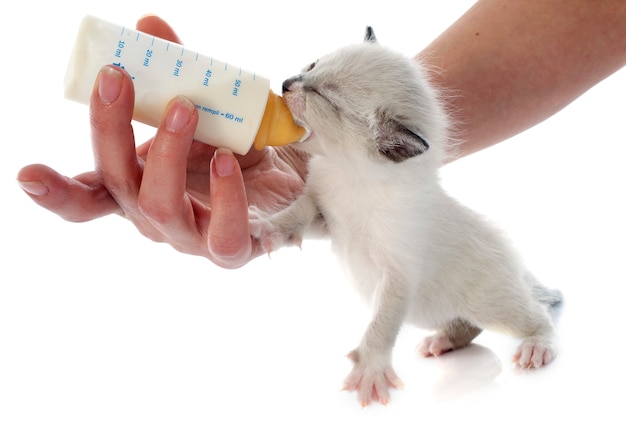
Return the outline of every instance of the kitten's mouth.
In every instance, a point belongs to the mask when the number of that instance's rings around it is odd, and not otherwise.
[[[302,110],[301,99],[297,97],[294,98],[293,93],[287,93],[283,92],[283,98],[285,101],[285,103],[291,114],[296,125],[304,129],[305,133],[297,142],[304,142],[309,139],[312,133],[311,129],[299,116],[300,111]]]
[[[295,124],[305,130],[305,134],[297,141],[296,142],[300,143],[304,142],[310,138],[313,132],[312,131],[309,125],[306,123],[295,114],[293,110],[290,106],[288,101],[287,106],[291,113]]]
[[[297,118],[294,117],[295,121],[296,124],[300,127],[304,129],[305,129],[305,133],[302,138],[298,141],[296,142],[302,143],[309,139],[312,135],[312,131],[307,125]]]

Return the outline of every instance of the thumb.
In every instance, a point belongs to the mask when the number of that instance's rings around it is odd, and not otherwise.
[[[251,259],[252,251],[252,244],[249,230],[248,203],[243,178],[239,164],[230,150],[219,148],[215,152],[210,165],[210,181],[211,217],[208,229],[208,249],[215,263],[226,268],[236,268],[242,266]]]

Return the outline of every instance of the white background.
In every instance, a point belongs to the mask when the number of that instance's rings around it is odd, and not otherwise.
[[[1,129],[3,153],[0,157],[2,259],[0,263],[0,426],[197,426],[430,425],[569,425],[617,425],[624,422],[622,388],[626,379],[624,356],[624,260],[626,236],[624,190],[626,74],[622,71],[603,82],[552,119],[496,147],[443,168],[444,184],[452,194],[500,224],[513,238],[532,270],[549,286],[561,288],[567,298],[559,324],[562,352],[552,365],[537,373],[516,373],[508,364],[518,341],[492,333],[483,333],[470,348],[435,359],[421,359],[412,351],[425,331],[405,328],[395,349],[394,365],[406,388],[393,394],[390,406],[360,409],[354,395],[339,390],[351,366],[344,355],[357,344],[370,316],[337,269],[326,242],[305,242],[303,251],[286,249],[234,271],[221,270],[206,260],[180,254],[167,246],[147,241],[120,217],[110,217],[86,224],[69,224],[32,203],[14,181],[20,166],[39,161],[71,176],[92,168],[87,107],[62,99],[64,71],[80,19],[87,12],[127,26],[149,11],[167,18],[190,48],[271,77],[273,88],[324,52],[361,39],[365,25],[373,25],[380,42],[413,56],[469,8],[473,1],[411,2],[396,0],[342,4],[338,1],[280,2],[109,1],[103,2],[16,2],[2,12]],[[147,139],[152,129],[137,125],[138,140]]]

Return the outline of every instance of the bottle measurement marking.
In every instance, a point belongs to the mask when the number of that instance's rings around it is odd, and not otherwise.
[[[114,54],[116,58],[121,58],[123,48],[125,47],[125,42],[120,40],[121,41],[119,41]]]
[[[183,66],[183,61],[181,60],[177,60],[172,75],[176,77],[179,77],[181,70],[181,69]]]
[[[210,78],[212,77],[212,73],[213,74],[211,69],[207,69],[203,82],[203,86],[209,86]]]
[[[239,92],[240,89],[242,84],[242,80],[238,79],[236,79],[234,83],[234,86],[232,91],[232,95],[234,96],[238,96]]]
[[[145,55],[144,61],[143,62],[143,66],[148,67],[150,62],[150,60],[153,54],[153,52],[151,49],[147,49]]]
[[[197,104],[196,107],[200,112],[219,117],[239,124],[244,122],[244,117],[239,116],[230,112],[222,112],[220,110]],[[160,41],[156,37],[152,36],[148,47],[146,48],[142,64],[145,67],[150,67],[153,57],[159,53],[155,51],[156,42]],[[120,36],[120,40],[116,46],[115,57],[121,59],[126,45],[126,40],[133,35],[123,26]],[[203,86],[209,86],[211,79],[214,74],[212,68],[214,65],[214,57],[209,57],[209,66],[206,70],[203,77]],[[240,95],[243,82],[242,78],[236,78],[233,83],[231,95],[237,97]],[[178,78],[182,75],[183,59],[176,59],[171,75]],[[165,48],[165,52],[169,52],[171,47],[177,47],[179,46],[166,41]],[[183,58],[186,50],[184,46],[180,46],[180,53],[179,58]],[[238,77],[242,77],[244,73],[243,67],[239,67],[238,73]],[[140,42],[141,33],[137,32],[134,42]],[[197,51],[194,56],[196,62],[202,59]],[[230,65],[227,63],[223,63],[225,72],[229,71]],[[252,73],[252,80],[257,80],[256,71]],[[122,64],[114,64],[124,68]]]
[[[196,109],[204,113],[207,113],[215,116],[219,116],[236,123],[244,123],[244,118],[231,113],[225,113],[215,109],[197,104]]]
[[[127,42],[124,39],[128,40],[132,36],[132,32],[123,26],[120,33],[120,40],[113,55],[121,60],[113,64],[125,68],[122,64],[122,57]],[[152,59],[157,52],[154,49],[155,44],[160,40],[152,35],[149,44],[150,48],[145,49],[144,57],[141,63],[142,67],[150,67],[152,63]],[[177,59],[170,74],[175,77],[180,77],[182,73],[183,60]],[[236,78],[231,91],[231,95],[236,97],[240,95],[242,80]],[[208,87],[213,73],[212,69],[207,69],[202,79],[203,86]],[[168,41],[165,44],[165,51],[169,52],[171,47],[178,46]],[[134,42],[140,42],[142,33],[137,31]],[[184,57],[186,50],[185,46],[180,46],[180,57]],[[233,115],[229,119],[239,122],[244,120]],[[195,52],[195,61],[197,62],[202,59],[199,53]],[[238,76],[241,77],[244,75],[243,67],[239,67]],[[230,65],[224,62],[224,71],[229,71]],[[209,57],[209,65],[212,67],[214,63],[213,57]],[[256,72],[252,72],[252,80],[257,81]]]
[[[225,113],[227,114],[221,114],[227,119],[232,120],[238,123],[243,123],[243,119],[244,120],[242,117],[238,117],[230,113]]]

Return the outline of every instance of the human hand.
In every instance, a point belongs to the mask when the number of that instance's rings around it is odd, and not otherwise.
[[[178,251],[206,257],[222,267],[237,268],[266,251],[249,235],[248,204],[268,210],[280,209],[293,200],[303,187],[307,159],[290,147],[252,151],[245,156],[236,156],[226,149],[216,149],[193,139],[198,117],[195,107],[187,98],[178,97],[170,102],[155,136],[136,148],[131,122],[134,96],[132,81],[126,72],[116,67],[106,66],[100,72],[91,97],[90,112],[95,169],[72,178],[66,177],[44,165],[37,164],[24,167],[18,174],[18,182],[36,203],[69,221],[82,222],[115,213],[131,221],[142,234],[155,241],[168,243]],[[145,16],[138,21],[136,29],[179,43],[179,39],[169,25],[156,16]]]

